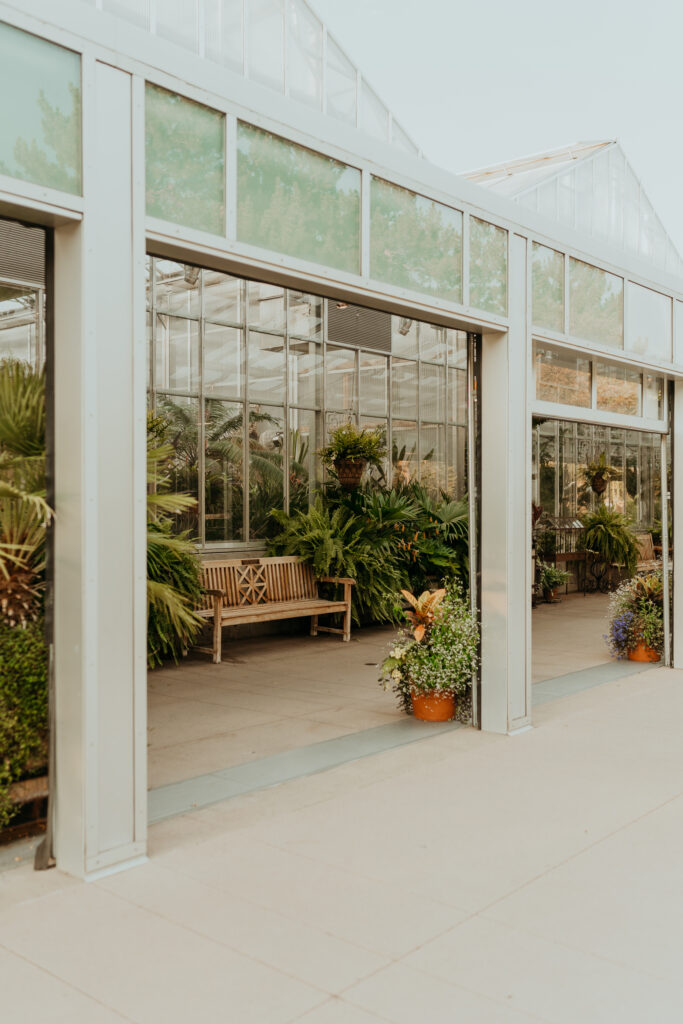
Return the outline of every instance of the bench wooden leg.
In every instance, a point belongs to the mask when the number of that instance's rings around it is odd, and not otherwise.
[[[311,616],[310,635],[313,636],[318,636],[318,615],[313,615],[315,616]]]
[[[221,664],[222,644],[222,630],[220,617],[214,617],[213,632],[213,664]]]
[[[344,596],[347,603],[344,615],[343,630],[343,642],[349,642],[351,634],[351,586],[348,584],[344,584]]]

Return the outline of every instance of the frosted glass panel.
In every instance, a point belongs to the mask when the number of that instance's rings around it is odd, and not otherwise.
[[[102,9],[107,12],[117,15],[124,18],[132,23],[144,28],[148,30],[149,24],[149,0],[103,0],[102,5]]]
[[[249,76],[281,91],[283,90],[284,68],[284,0],[250,0],[248,7],[248,36]]]
[[[678,364],[683,364],[683,302],[676,300],[674,302],[674,322],[675,326],[674,345],[674,362]]]
[[[371,276],[378,280],[415,291],[427,293],[457,302],[462,302],[462,214],[458,211],[377,178],[373,178],[371,184]]]
[[[387,109],[367,83],[363,80],[361,91],[361,129],[372,136],[388,142],[389,136],[389,115]]]
[[[533,242],[532,249],[532,318],[534,324],[559,332],[564,332],[564,259],[563,254]]]
[[[626,348],[643,355],[651,355],[670,360],[672,356],[672,299],[666,296],[630,282],[628,286],[628,318],[626,334]]]
[[[146,210],[149,215],[207,232],[224,235],[225,225],[225,121],[221,113],[147,83],[146,91]]]
[[[331,409],[346,410],[351,413],[356,412],[357,402],[356,354],[354,350],[333,347],[329,346],[326,352],[326,406]]]
[[[326,106],[327,113],[340,120],[355,126],[357,117],[357,75],[356,68],[346,57],[334,41],[328,35],[327,46],[327,72],[326,87],[327,91]]]
[[[185,48],[197,51],[197,0],[164,0],[156,5],[156,30],[157,34]]]
[[[540,401],[569,405],[584,408],[590,408],[592,403],[591,380],[591,360],[564,350],[554,349],[537,346],[535,352],[536,398]]]
[[[487,222],[471,217],[470,222],[470,306],[500,315],[507,315],[507,231]]]
[[[204,37],[205,55],[208,59],[224,65],[242,75],[244,69],[243,54],[243,0],[204,0]]]
[[[0,141],[0,173],[72,194],[81,194],[81,78],[80,55],[0,22],[0,94],[2,98]]]
[[[322,24],[301,0],[288,0],[288,35],[287,84],[290,97],[320,109],[322,105]]]
[[[570,290],[569,304],[570,324],[570,334],[583,339],[594,341],[616,348],[622,348],[624,327],[623,318],[623,279],[578,260],[570,258],[569,272]]]
[[[596,361],[595,365],[596,385],[596,405],[599,410],[614,412],[622,415],[640,416],[642,412],[641,404],[642,398],[642,377],[640,373],[629,368]]]
[[[238,124],[238,239],[250,244],[353,273],[360,272],[360,171],[356,169],[243,123]]]

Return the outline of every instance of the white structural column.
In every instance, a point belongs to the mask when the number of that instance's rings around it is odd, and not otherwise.
[[[57,516],[55,538],[56,819],[55,850],[59,868],[86,878],[143,856],[146,848],[145,577],[144,295],[144,225],[140,215],[139,181],[133,174],[135,90],[132,76],[104,64],[84,60],[84,222],[55,230],[55,463]]]
[[[531,723],[530,626],[530,513],[531,491],[530,418],[528,410],[529,340],[527,325],[527,244],[525,239],[513,234],[510,245],[509,298],[510,332],[483,335],[481,382],[481,602],[482,624],[482,729],[506,734],[526,727]]]
[[[673,659],[672,663],[675,668],[683,668],[683,557],[675,558],[675,551],[683,552],[683,381],[675,381],[674,386],[674,401],[672,423],[673,458],[672,467],[672,502],[669,508],[669,515],[673,522],[673,614],[671,622],[673,645]]]

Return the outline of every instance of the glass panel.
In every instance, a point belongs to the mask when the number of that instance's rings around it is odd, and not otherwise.
[[[360,352],[360,405],[361,413],[372,416],[386,417],[387,412],[388,373],[387,357]]]
[[[446,340],[445,342],[446,329],[433,325],[424,323],[420,323],[419,328],[419,333],[420,355],[421,359],[433,362],[442,363],[446,363]]]
[[[507,233],[504,229],[470,216],[470,303],[473,307],[501,315],[507,315]]]
[[[463,424],[467,423],[467,372],[463,370],[449,368],[448,372],[449,376],[448,399],[448,417],[451,422]]]
[[[180,315],[197,318],[200,310],[199,297],[199,268],[157,258],[154,262],[155,272],[156,311],[160,312]]]
[[[625,415],[640,416],[642,411],[641,404],[642,382],[641,374],[628,368],[602,362],[595,361],[597,408],[601,410],[609,411]]]
[[[420,420],[433,422],[445,419],[445,367],[421,362],[420,367]]]
[[[409,318],[396,316],[392,316],[392,353],[395,355],[406,356],[413,359],[418,358],[418,322]]]
[[[463,369],[467,369],[467,332],[448,329],[446,333],[446,337],[448,352],[448,361],[450,365]]]
[[[152,390],[155,384],[154,377],[154,353],[153,330],[153,314],[149,309],[146,313],[146,331],[147,353],[147,386],[148,390]],[[2,345],[2,336],[0,333],[0,349]]]
[[[363,79],[361,90],[361,129],[368,134],[383,141],[389,141],[389,113],[387,109],[367,83]]]
[[[37,368],[42,362],[39,316],[36,290],[14,287],[0,284],[0,360],[4,358],[12,358],[24,360]]]
[[[248,41],[248,73],[250,77],[283,92],[284,84],[284,0],[250,0],[248,7],[248,24],[249,28]]]
[[[102,10],[106,11],[126,19],[128,21],[146,29],[149,29],[149,0],[102,0]]]
[[[321,385],[322,381],[322,346],[311,341],[292,339],[289,345],[289,403],[299,405],[317,408],[322,405]]]
[[[205,55],[208,59],[224,65],[241,75],[244,69],[243,54],[243,0],[204,0],[204,23]]]
[[[203,270],[203,288],[204,316],[208,319],[216,322],[241,324],[243,320],[242,306],[243,282],[240,278],[210,270]]]
[[[665,383],[664,378],[645,374],[644,379],[643,414],[645,418],[654,419],[662,419],[664,415],[664,389]]]
[[[322,25],[306,5],[298,0],[289,0],[287,45],[288,49],[287,70],[287,86],[290,97],[320,109],[322,104]]]
[[[283,331],[285,326],[285,294],[284,289],[269,284],[257,282],[249,282],[247,286],[248,290],[248,321],[250,326],[275,331]]]
[[[617,348],[623,348],[623,279],[570,257],[569,266],[570,298],[569,303],[570,322],[569,326],[570,334],[582,338]]]
[[[323,310],[323,301],[319,296],[288,290],[288,330],[290,334],[319,340],[322,336]]]
[[[371,274],[375,279],[404,288],[431,294],[457,302],[462,302],[462,216],[461,212],[374,177],[371,182],[371,223],[370,228]]]
[[[176,391],[197,392],[199,383],[199,324],[195,321],[157,313],[156,324],[157,387]]]
[[[248,336],[248,376],[249,398],[253,401],[284,401],[285,347],[284,338],[275,335],[263,334],[250,330]]]
[[[305,510],[311,504],[320,479],[319,465],[316,453],[322,442],[319,435],[320,427],[320,413],[306,410],[290,409],[289,479],[289,503],[290,513],[296,510]]]
[[[284,505],[284,459],[285,423],[283,409],[265,406],[251,406],[249,414],[249,539],[265,538],[273,526],[270,514],[271,509],[282,509]]]
[[[381,462],[379,466],[373,466],[369,465],[364,472],[361,483],[373,483],[383,487],[388,486],[391,478],[389,460],[388,454]],[[360,416],[360,428],[366,430],[375,430],[379,428],[387,439],[389,435],[387,421],[384,417],[371,416]]]
[[[0,139],[0,173],[72,194],[81,194],[81,68],[78,54],[0,22],[0,93],[3,97]]]
[[[413,421],[398,420],[394,419],[392,423],[392,459],[393,479],[392,486],[398,486],[407,484],[418,478],[418,438],[417,423]]]
[[[197,52],[197,0],[164,0],[156,5],[156,34],[188,49]]]
[[[592,403],[591,388],[591,361],[567,351],[536,346],[535,356],[536,374],[536,398],[540,401],[571,405],[589,409]]]
[[[432,496],[438,496],[440,490],[446,488],[447,478],[445,451],[445,429],[443,425],[432,423],[420,423],[420,481]]]
[[[672,357],[672,301],[669,297],[633,283],[628,283],[628,318],[626,336],[626,349],[645,355],[652,355],[669,361]]]
[[[174,451],[170,466],[171,490],[185,493],[198,500],[199,496],[198,454],[199,448],[199,399],[159,394],[156,398],[156,414],[163,417],[169,425],[169,434]],[[196,539],[199,535],[198,504],[192,508],[174,517],[174,523],[178,532],[189,530],[192,537]]]
[[[231,542],[244,540],[244,408],[242,404],[207,399],[205,403],[205,542]]]
[[[222,113],[147,83],[146,91],[146,211],[148,215],[214,234],[225,235],[225,119]]]
[[[450,447],[446,481],[444,488],[452,498],[462,498],[467,492],[467,431],[465,426],[446,427]]]
[[[204,392],[227,397],[241,398],[243,392],[243,366],[242,333],[241,329],[216,325],[206,322],[203,331],[203,342]]]
[[[533,242],[532,247],[532,299],[533,323],[564,334],[564,254]]]
[[[342,410],[355,415],[357,404],[357,381],[355,351],[346,349],[328,346],[326,352],[326,390],[325,403],[328,408]]]
[[[327,56],[326,81],[327,95],[326,112],[332,116],[351,125],[356,126],[357,106],[356,102],[357,86],[357,73],[355,68],[339,48],[332,38],[328,34],[327,43]]]
[[[238,124],[238,237],[241,241],[306,260],[354,273],[360,273],[360,171],[356,169],[243,123]]]
[[[392,415],[404,419],[417,419],[418,413],[418,363],[394,358],[392,362],[392,390],[391,407]]]

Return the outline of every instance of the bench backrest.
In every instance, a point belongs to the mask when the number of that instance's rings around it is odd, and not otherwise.
[[[202,568],[202,582],[205,589],[221,590],[224,595],[224,604],[231,607],[245,606],[276,601],[287,601],[317,597],[317,584],[311,567],[295,556],[261,557],[225,560],[205,561]],[[212,598],[206,597],[199,607],[207,610],[212,607]]]
[[[656,557],[654,552],[653,539],[650,533],[637,534],[636,538],[638,549],[638,562],[649,562],[654,561]]]

